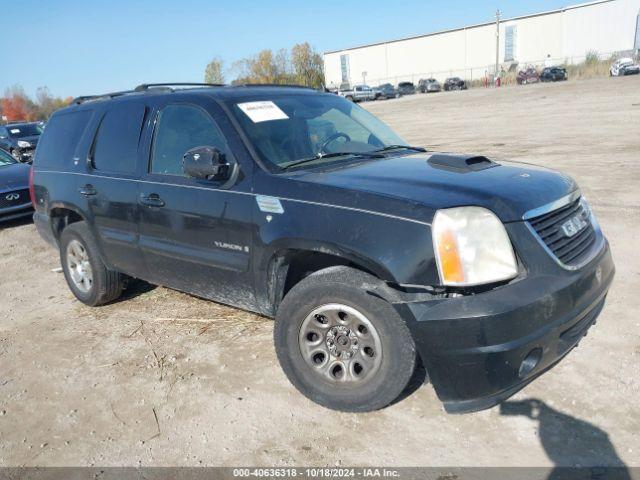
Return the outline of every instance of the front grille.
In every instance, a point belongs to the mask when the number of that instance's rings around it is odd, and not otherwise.
[[[14,191],[4,192],[0,194],[0,208],[5,208],[14,207],[30,203],[30,197],[28,189],[23,189]]]
[[[596,233],[590,218],[590,213],[583,207],[579,199],[567,205],[550,212],[528,220],[531,226],[545,244],[557,258],[561,262],[565,265],[572,266],[578,265],[588,257],[596,241]],[[574,217],[578,217],[586,221],[586,225],[570,237],[563,230],[563,225]]]

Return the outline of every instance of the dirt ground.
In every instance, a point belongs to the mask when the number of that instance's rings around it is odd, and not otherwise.
[[[122,301],[102,308],[86,308],[73,298],[61,274],[54,271],[59,264],[57,253],[43,243],[28,220],[0,227],[0,466],[140,465],[310,465],[467,466],[640,465],[640,294],[640,251],[636,243],[640,237],[640,77],[608,79],[422,95],[364,105],[414,144],[442,150],[485,153],[496,159],[513,159],[561,169],[577,178],[612,245],[618,271],[616,280],[598,324],[566,359],[501,407],[457,417],[445,413],[428,383],[398,403],[374,414],[346,414],[330,411],[311,403],[295,390],[279,368],[272,344],[272,321],[163,288],[137,283]]]

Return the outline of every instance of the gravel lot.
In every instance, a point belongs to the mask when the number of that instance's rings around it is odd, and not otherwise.
[[[576,178],[590,201],[611,243],[619,272],[602,315],[582,344],[554,369],[533,383],[501,408],[460,416],[446,415],[428,383],[389,409],[367,414],[344,414],[322,409],[296,392],[279,368],[272,345],[272,321],[163,288],[136,283],[123,301],[93,310],[74,300],[61,274],[53,271],[59,264],[57,252],[44,245],[28,220],[0,227],[0,466],[138,465],[355,465],[432,466],[619,465],[640,466],[640,317],[640,251],[636,243],[640,237],[640,76],[624,78],[421,95],[365,105],[412,143],[446,151],[480,152],[497,159],[513,159],[565,170]]]

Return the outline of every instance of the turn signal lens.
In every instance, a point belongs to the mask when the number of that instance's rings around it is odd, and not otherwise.
[[[450,230],[445,230],[439,235],[438,248],[438,255],[440,259],[441,271],[442,277],[452,282],[460,283],[464,282],[464,275],[456,241],[455,234]]]
[[[481,207],[458,207],[437,211],[432,227],[433,240],[439,274],[443,285],[458,286],[469,286],[497,282],[512,278],[517,275],[517,265],[513,249],[503,224],[491,211]]]

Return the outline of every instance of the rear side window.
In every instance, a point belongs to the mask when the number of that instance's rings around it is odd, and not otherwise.
[[[119,104],[111,107],[104,116],[100,124],[93,148],[93,167],[97,170],[116,173],[133,173],[136,169],[136,163],[138,146],[145,109],[144,105],[136,104]]]
[[[91,117],[92,112],[88,110],[79,111],[55,115],[50,120],[38,144],[36,156],[33,162],[38,166],[59,168],[71,164],[73,157],[83,133]]]

